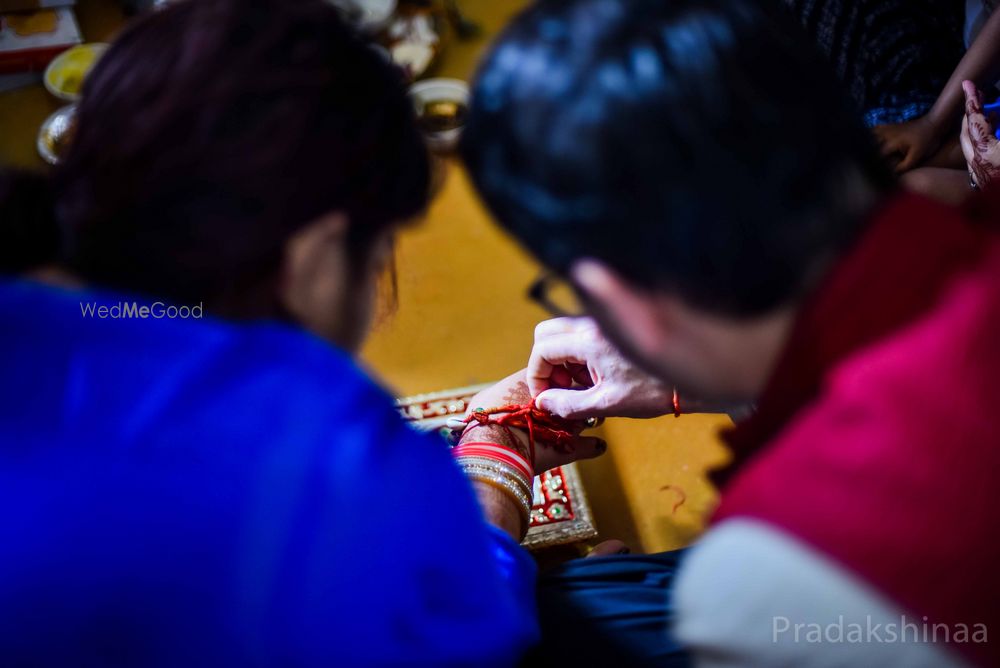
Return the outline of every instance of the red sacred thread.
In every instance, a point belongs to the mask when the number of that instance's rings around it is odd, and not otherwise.
[[[575,438],[572,428],[572,421],[560,417],[536,407],[533,398],[526,404],[520,405],[514,404],[488,409],[477,408],[464,420],[467,425],[474,421],[482,425],[496,425],[502,427],[513,438],[512,428],[527,429],[531,463],[535,464],[535,444],[536,440],[546,443],[563,453],[572,452]]]
[[[678,486],[669,484],[660,488],[660,491],[672,490],[678,493],[679,499],[674,504],[672,508],[672,514],[675,514],[679,507],[685,503],[687,499],[686,493]]]

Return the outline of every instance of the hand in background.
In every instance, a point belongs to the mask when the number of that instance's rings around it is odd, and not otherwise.
[[[881,147],[882,154],[886,157],[898,156],[899,160],[895,168],[898,174],[917,168],[940,147],[943,137],[936,125],[926,115],[906,122],[895,124],[876,126],[873,131]]]
[[[982,95],[971,81],[964,81],[963,86],[966,102],[966,111],[962,126],[960,141],[971,177],[976,185],[982,188],[987,186],[1000,175],[1000,142],[995,138],[993,127],[983,111]]]
[[[540,408],[570,419],[584,419],[592,417],[655,417],[672,412],[673,388],[665,385],[631,363],[603,336],[595,322],[589,318],[558,318],[540,323],[535,329],[535,340],[527,368],[527,388]]]

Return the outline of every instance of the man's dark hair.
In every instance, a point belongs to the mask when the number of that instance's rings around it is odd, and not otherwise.
[[[865,209],[893,182],[865,128],[828,67],[781,5],[759,0],[542,0],[515,19],[486,58],[476,78],[461,152],[475,183],[494,216],[546,264],[560,272],[581,257],[598,258],[640,286],[672,290],[693,305],[732,316],[755,316],[800,297],[824,260],[846,249],[865,224]]]

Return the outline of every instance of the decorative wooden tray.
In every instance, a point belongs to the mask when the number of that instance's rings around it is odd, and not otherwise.
[[[524,547],[532,550],[584,540],[597,534],[590,509],[575,464],[571,464],[550,470],[534,479],[534,503],[531,514],[530,528],[523,542]],[[482,389],[490,385],[486,384],[418,395],[399,399],[397,405],[403,417],[421,430],[442,430],[448,417],[464,414],[472,397]]]

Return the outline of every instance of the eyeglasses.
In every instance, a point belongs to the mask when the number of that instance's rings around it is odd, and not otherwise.
[[[528,287],[527,297],[556,317],[580,317],[586,315],[587,311],[574,287],[568,282],[553,272],[545,272]]]

